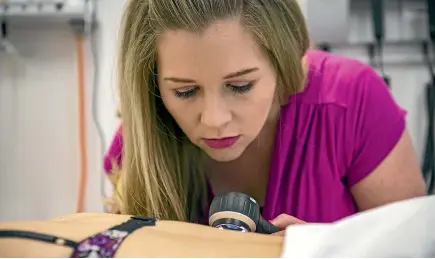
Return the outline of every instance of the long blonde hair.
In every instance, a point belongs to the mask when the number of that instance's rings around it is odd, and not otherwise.
[[[299,90],[305,80],[301,60],[309,45],[308,35],[303,15],[296,0],[129,0],[123,16],[120,38],[121,42],[118,69],[120,84],[120,99],[122,112],[124,145],[122,168],[124,186],[121,205],[121,212],[127,214],[154,216],[169,220],[196,221],[206,201],[206,180],[201,168],[202,152],[188,140],[164,106],[160,97],[156,77],[157,70],[156,55],[156,38],[166,30],[182,29],[200,33],[217,19],[237,18],[253,34],[264,52],[269,58],[277,73],[277,94],[281,103],[286,100],[286,96]]]

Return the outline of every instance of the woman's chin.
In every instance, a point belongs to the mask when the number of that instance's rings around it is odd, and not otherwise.
[[[203,148],[204,152],[213,160],[217,162],[229,162],[233,161],[237,159],[243,154],[244,148],[238,145],[228,148],[218,149],[214,149],[209,147]]]

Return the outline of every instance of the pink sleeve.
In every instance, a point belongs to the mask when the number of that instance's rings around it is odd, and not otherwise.
[[[405,129],[406,111],[399,107],[393,98],[392,94],[383,80],[373,69],[369,68],[364,71],[359,78],[359,82],[354,84],[355,88],[350,101],[347,117],[347,126],[350,133],[348,143],[351,144],[351,159],[346,176],[348,185],[352,186],[367,176],[376,169],[392,150],[400,139]]]
[[[110,145],[109,149],[105,155],[104,160],[104,168],[106,172],[107,173],[111,173],[112,169],[112,163],[114,162],[119,166],[121,166],[122,156],[123,144],[122,131],[122,127],[121,125],[115,134],[115,135]]]

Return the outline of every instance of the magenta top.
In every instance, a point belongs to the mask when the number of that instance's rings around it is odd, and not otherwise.
[[[368,175],[378,166],[394,147],[405,130],[405,118],[406,112],[397,105],[384,81],[371,67],[356,60],[316,50],[308,50],[307,57],[309,68],[308,81],[304,91],[291,96],[288,103],[282,107],[272,160],[266,198],[261,214],[267,219],[273,219],[283,212],[308,222],[333,222],[357,212],[357,208],[350,191],[351,187]],[[109,173],[111,167],[108,158],[113,157],[120,163],[122,140],[119,130],[105,159],[106,169]]]

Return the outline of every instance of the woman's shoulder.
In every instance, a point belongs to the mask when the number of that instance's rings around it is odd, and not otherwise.
[[[327,104],[339,106],[345,109],[356,104],[368,94],[377,95],[389,92],[388,88],[380,75],[370,66],[357,59],[317,50],[309,50],[306,55],[309,66],[309,70],[306,87],[303,93],[304,97],[302,101],[309,104],[318,104],[322,105]]]
[[[289,105],[283,107],[282,112],[293,109],[297,106],[298,113],[302,113],[306,112],[312,114],[313,110],[324,111],[316,115],[322,118],[329,115],[339,117],[357,118],[362,117],[369,113],[378,112],[382,108],[388,117],[390,114],[393,118],[407,113],[396,102],[388,86],[378,72],[370,66],[356,59],[322,51],[316,50],[309,50],[306,55],[309,68],[305,89],[302,92],[289,96]]]
[[[384,79],[371,67],[358,60],[338,55],[315,50],[311,50],[307,55],[310,69],[307,85],[304,91],[300,94],[301,98],[290,99],[291,104],[284,108],[281,119],[288,125],[295,125],[292,133],[297,135],[298,139],[317,147],[318,152],[323,143],[324,150],[332,150],[329,145],[340,146],[340,161],[345,161],[347,177],[350,187],[375,169],[386,157],[399,140],[405,130],[406,122],[406,111],[397,103]]]

